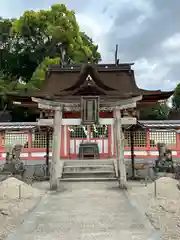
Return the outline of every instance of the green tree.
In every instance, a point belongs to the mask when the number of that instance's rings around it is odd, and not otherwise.
[[[52,5],[51,10],[42,10],[38,12],[32,11],[27,11],[18,19],[6,19],[0,18],[0,70],[2,77],[0,74],[0,108],[7,107],[7,92],[12,92],[21,89],[38,89],[41,87],[42,81],[45,77],[45,72],[49,64],[60,63],[60,64],[77,63],[81,63],[89,60],[95,63],[99,62],[101,59],[100,53],[98,51],[98,46],[94,45],[93,41],[84,33],[80,32],[76,19],[74,11],[70,11],[62,4]],[[13,110],[17,108],[8,103],[8,110]]]
[[[26,88],[28,89],[28,88],[32,89],[34,87],[31,82],[29,82],[26,84],[22,83],[18,81],[11,81],[11,78],[7,78],[1,71],[0,76],[0,111],[1,111],[0,115],[0,119],[1,119],[7,110],[12,116],[12,121],[19,121],[17,122],[23,121],[21,122],[30,121],[36,121],[37,116],[38,118],[38,113],[32,109],[29,109],[25,107],[21,107],[21,110],[17,105],[13,105],[11,100],[8,96],[9,93],[11,92],[15,92],[18,90],[22,90]]]
[[[180,83],[178,84],[177,85],[174,92],[172,99],[172,104],[173,110],[178,111],[180,110]]]
[[[15,56],[15,52],[16,52],[15,48],[12,47],[14,43],[13,42],[12,25],[14,21],[10,19],[4,19],[0,18],[0,67],[1,75],[0,77],[2,77],[2,73],[5,74],[9,75],[7,76],[13,75],[11,66],[17,64],[15,64],[16,60],[15,60],[17,56]],[[12,50],[13,48],[13,52]]]
[[[79,63],[87,61],[89,59],[94,62],[100,61],[100,55],[97,46],[93,44],[93,41],[84,34],[79,31],[79,27],[74,12],[69,10],[62,4],[52,5],[51,10],[40,10],[39,12],[31,11],[27,11],[18,19],[0,19],[0,57],[1,55],[0,64],[0,70],[9,76],[14,80],[21,78],[26,82],[30,80],[34,72],[46,57],[53,58],[60,58],[62,64],[73,63]]]
[[[18,72],[16,72],[16,76],[18,75],[26,81],[30,80],[33,74],[36,69],[42,62],[46,57],[55,58],[59,57],[61,59],[61,63],[66,64],[70,62],[74,63],[81,62],[86,60],[86,58],[93,59],[93,51],[94,45],[87,40],[83,42],[84,38],[81,36],[74,12],[69,10],[62,4],[58,4],[52,6],[50,10],[42,10],[38,12],[30,11],[26,11],[18,20],[13,23],[13,34],[15,34],[15,37],[21,45],[18,52],[19,66],[21,63],[21,69],[17,65]],[[99,61],[99,56],[97,53],[98,59]],[[15,46],[19,47],[18,45]]]
[[[4,110],[2,109],[7,108],[7,104],[9,99],[8,99],[7,95],[10,91],[11,92],[16,89],[17,85],[16,87],[17,83],[12,81],[11,82],[11,78],[9,78],[2,73],[4,72],[0,72],[0,110]]]
[[[92,62],[97,63],[101,61],[101,56],[99,52],[98,51],[98,45],[94,45],[94,44],[93,40],[89,37],[83,32],[80,32],[81,38],[82,36],[83,44],[88,47],[89,47],[92,53],[91,59],[92,57]]]
[[[152,107],[142,109],[140,112],[140,120],[167,120],[168,118],[168,114],[169,116],[170,109],[166,102],[157,102],[159,103],[155,103]]]
[[[40,64],[36,69],[32,76],[31,81],[29,81],[27,85],[29,84],[29,83],[35,87],[35,88],[40,89],[43,83],[44,78],[45,80],[45,75],[49,65],[52,64],[58,64],[60,62],[59,58],[54,58],[52,59],[48,57],[46,57]]]

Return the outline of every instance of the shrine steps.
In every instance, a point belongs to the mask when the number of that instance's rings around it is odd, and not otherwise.
[[[61,180],[66,181],[104,181],[117,180],[114,162],[113,160],[97,160],[93,159],[91,160],[69,160],[64,162],[62,176]]]
[[[65,182],[98,182],[113,181],[117,181],[117,178],[93,178],[87,177],[89,178],[85,177],[87,178],[81,178],[83,177],[77,178],[78,177],[74,178],[61,178],[60,181]]]

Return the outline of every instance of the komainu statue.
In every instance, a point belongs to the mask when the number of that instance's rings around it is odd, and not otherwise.
[[[21,161],[20,159],[20,155],[22,150],[22,145],[18,144],[16,145],[12,145],[6,146],[6,161],[3,167],[2,172],[8,172],[12,174],[13,175],[21,175],[23,174],[25,170],[24,165]]]
[[[175,171],[175,179],[180,180],[180,164],[176,164]]]
[[[165,145],[167,144],[162,143],[158,143],[157,146],[159,153],[158,159],[157,159],[155,164],[155,168],[157,172],[164,172],[173,173],[174,171],[172,156],[172,151]]]

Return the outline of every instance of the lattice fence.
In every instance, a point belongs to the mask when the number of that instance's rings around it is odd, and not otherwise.
[[[28,140],[29,139],[28,135],[29,135],[27,131],[27,133],[21,132],[23,133],[17,132],[6,132],[5,134],[4,132],[2,144],[4,146],[6,146],[20,144],[25,148],[30,148]],[[37,132],[39,131],[32,133],[32,140],[31,147],[34,148],[46,148],[47,144],[47,139],[46,132],[41,131]],[[49,146],[51,149],[52,145],[52,132],[50,132],[49,135]]]
[[[75,125],[68,128],[70,132],[70,138],[87,138],[88,135],[91,138],[108,138],[108,126],[106,125],[96,125],[90,126],[90,128],[87,127],[89,126],[83,126]]]
[[[150,131],[149,133],[150,147],[156,147],[158,142],[163,143],[164,143],[169,146],[176,146],[176,133],[172,131],[165,131],[161,130],[163,131]],[[148,140],[146,136],[146,131],[135,131],[134,133],[133,131],[134,139],[134,146],[137,147],[145,147],[147,146],[147,142]],[[129,147],[131,146],[130,131],[125,131],[124,135],[125,137],[125,146]]]
[[[83,126],[75,125],[73,126],[68,128],[70,132],[70,138],[87,138],[87,126],[81,127]]]
[[[169,146],[176,146],[176,132],[159,130],[160,131],[150,131],[148,135],[150,139],[147,139],[147,132],[145,131],[136,131],[132,134],[134,134],[134,146],[137,147],[146,147],[148,143],[150,143],[150,147],[156,147],[158,142],[164,143]],[[109,134],[107,125],[102,125],[87,127],[88,126],[83,127],[78,125],[74,126],[72,126],[68,128],[70,132],[70,138],[73,139],[87,139],[88,136],[92,139],[107,139]],[[12,145],[19,144],[23,145],[26,148],[30,147],[28,141],[28,133],[22,132],[9,131],[4,133],[3,136],[2,146]],[[32,134],[32,140],[31,147],[34,148],[46,148],[47,144],[46,135],[46,131],[37,131],[33,133]],[[125,131],[124,136],[125,134],[125,144],[126,148],[131,146],[130,131]],[[52,140],[53,136],[51,131],[49,134],[49,146],[51,149],[52,145]]]
[[[108,126],[106,125],[95,125],[91,126],[90,133],[91,131],[91,138],[108,138]]]
[[[3,144],[4,146],[13,145],[19,144],[25,147],[26,148],[28,148],[28,133],[11,132],[6,132],[5,134],[4,132],[3,140],[4,138]]]
[[[157,143],[164,143],[170,146],[175,146],[176,144],[176,133],[172,131],[150,131],[150,146],[152,147],[156,147],[157,145]]]
[[[46,148],[47,144],[47,139],[46,132],[36,132],[32,134],[32,148]],[[51,131],[49,134],[49,147],[52,148],[52,142],[53,136]]]
[[[133,132],[134,140],[134,146],[137,147],[146,147],[147,144],[146,133],[145,131],[135,131],[137,132]],[[126,131],[124,132],[125,142],[125,146],[130,147],[131,145],[130,131]]]

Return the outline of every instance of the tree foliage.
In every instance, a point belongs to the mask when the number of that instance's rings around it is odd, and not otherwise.
[[[6,74],[14,79],[20,78],[24,81],[28,82],[32,77],[34,72],[46,57],[52,58],[60,58],[62,63],[66,64],[70,62],[75,63],[85,62],[88,58],[97,63],[100,59],[100,55],[97,48],[93,43],[91,39],[86,36],[85,34],[80,32],[78,24],[76,20],[75,14],[73,11],[69,11],[63,4],[52,5],[51,10],[40,10],[39,12],[31,11],[26,11],[18,20],[4,19],[0,19],[0,31],[1,35],[0,42],[0,53],[1,59],[0,67],[3,71]]]
[[[180,83],[178,84],[177,85],[174,92],[172,99],[172,104],[173,110],[178,111],[180,110]]]
[[[41,10],[37,12],[33,11],[25,11],[23,15],[17,19],[6,19],[0,18],[0,96],[0,109],[3,109],[8,103],[8,109],[12,111],[16,114],[16,121],[17,119],[18,111],[24,113],[24,118],[20,116],[21,120],[26,119],[25,115],[27,115],[27,109],[22,111],[16,109],[17,107],[11,105],[7,100],[7,92],[11,92],[18,89],[31,88],[38,89],[42,86],[42,81],[45,77],[45,72],[49,64],[59,63],[59,64],[63,65],[71,63],[80,63],[88,61],[98,63],[101,59],[100,53],[98,51],[98,46],[94,44],[92,40],[84,33],[80,31],[75,15],[74,11],[70,11],[62,4],[57,4],[51,6],[50,10]]]
[[[166,102],[157,102],[159,103],[155,103],[152,107],[142,109],[140,112],[140,119],[143,120],[167,120],[168,118],[169,113],[170,109],[170,108],[167,104]]]
[[[52,58],[46,57],[39,65],[36,69],[35,72],[34,72],[30,82],[32,85],[38,89],[40,89],[46,76],[45,75],[49,65],[54,64],[58,64],[60,60],[59,60],[58,56],[57,58],[50,59]]]

